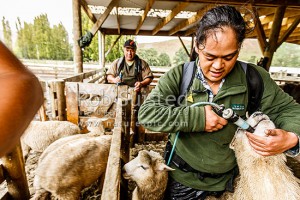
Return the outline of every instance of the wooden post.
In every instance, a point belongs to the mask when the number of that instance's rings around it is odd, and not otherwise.
[[[131,103],[130,100],[126,100],[119,98],[117,104],[115,123],[111,144],[105,177],[101,198],[101,200],[112,200],[127,199],[127,181],[122,178],[121,170],[124,163],[128,162],[129,158],[129,144],[128,140],[129,136],[129,129],[130,119],[129,121]]]
[[[11,153],[9,153],[3,157],[1,159],[3,163],[3,167],[5,176],[7,182],[8,192],[12,198],[12,199],[17,200],[26,200],[30,198],[30,193],[28,188],[28,184],[25,171],[25,166],[22,154],[22,152],[21,147],[20,142]]]
[[[48,121],[49,120],[47,114],[46,116],[46,111],[45,106],[43,103],[38,112],[40,119],[40,121]]]
[[[102,68],[105,68],[105,34],[104,34],[101,32],[100,31],[98,35],[99,41],[98,39],[99,47],[99,63]]]
[[[74,73],[82,73],[83,71],[83,63],[82,52],[80,47],[78,43],[78,41],[82,35],[81,18],[81,9],[80,0],[74,0],[72,1],[73,7],[73,32],[74,50],[74,65],[75,63],[74,69]]]
[[[66,120],[66,103],[64,91],[65,89],[65,85],[64,81],[60,80],[56,81],[49,82],[50,90],[50,95],[52,114],[52,118],[55,120],[63,121]]]
[[[269,45],[266,49],[264,53],[264,57],[268,57],[269,58],[267,63],[266,66],[266,70],[269,71],[274,53],[276,51],[277,47],[277,42],[279,37],[281,26],[285,11],[286,7],[287,6],[279,6],[276,11],[274,17],[270,35],[269,40]]]
[[[131,128],[130,135],[130,147],[134,147],[134,145],[138,140],[139,139],[138,134],[136,123],[137,123],[137,114],[138,110],[137,99],[138,93],[136,91],[132,91],[132,100],[131,117],[131,121],[130,130]]]

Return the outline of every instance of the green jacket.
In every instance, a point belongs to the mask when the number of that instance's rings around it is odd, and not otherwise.
[[[182,75],[182,66],[173,68],[160,78],[157,86],[153,90],[139,109],[138,119],[140,123],[150,130],[155,131],[172,133],[170,140],[173,145],[175,137],[177,131],[181,131],[176,146],[176,153],[195,169],[202,172],[213,173],[224,173],[229,171],[236,166],[236,161],[234,152],[228,147],[235,133],[237,126],[232,123],[228,123],[223,129],[212,133],[204,132],[205,124],[205,115],[204,107],[190,107],[194,102],[208,102],[208,94],[199,79],[195,78],[187,96],[192,95],[192,98],[185,98],[185,102],[178,107],[176,101],[179,95],[179,91]],[[264,92],[261,103],[261,111],[268,115],[278,128],[294,132],[300,134],[300,105],[295,102],[292,97],[282,91],[263,68],[253,65],[260,73],[264,81]],[[247,109],[248,100],[246,76],[240,64],[237,62],[231,72],[226,76],[225,81],[218,93],[214,98],[213,102],[219,104],[224,104],[226,109],[230,107],[240,116],[245,116]],[[201,181],[192,172],[184,172],[171,165],[176,170],[169,173],[175,180],[189,187],[201,190],[212,191],[219,191],[224,190],[225,186],[231,175],[229,174],[217,179],[208,177]],[[188,99],[193,99],[193,102],[189,102]]]

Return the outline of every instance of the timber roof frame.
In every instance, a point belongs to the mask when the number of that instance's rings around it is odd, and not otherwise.
[[[94,36],[99,29],[104,35],[136,35],[159,36],[192,36],[195,32],[197,21],[202,17],[203,13],[213,6],[218,5],[227,4],[235,6],[238,8],[245,7],[256,14],[257,18],[255,19],[256,23],[255,31],[247,35],[247,38],[257,38],[262,49],[268,48],[268,42],[276,37],[276,43],[273,48],[278,48],[284,41],[296,44],[300,44],[300,0],[250,0],[246,3],[236,0],[221,1],[207,0],[79,0],[82,7],[94,24],[91,32]],[[134,8],[140,11],[140,15],[131,16],[120,14],[118,8]],[[153,17],[148,14],[158,10],[168,10],[169,14],[164,17]],[[176,18],[181,12],[191,12],[195,14],[188,18]],[[104,12],[100,14],[93,13],[91,8],[94,7],[104,7]]]

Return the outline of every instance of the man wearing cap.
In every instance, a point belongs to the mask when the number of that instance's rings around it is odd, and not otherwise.
[[[153,75],[149,66],[147,62],[139,58],[136,54],[136,48],[137,50],[136,43],[130,39],[125,42],[124,47],[124,56],[115,60],[110,67],[106,73],[108,83],[123,84],[133,87],[135,91],[139,92],[141,89],[141,87],[149,85],[152,81]]]

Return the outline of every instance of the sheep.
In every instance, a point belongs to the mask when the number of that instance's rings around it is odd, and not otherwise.
[[[32,121],[25,131],[21,138],[21,145],[23,153],[25,160],[31,148],[34,151],[38,152],[42,152],[53,142],[62,137],[81,133],[80,132],[80,128],[76,125],[70,122],[66,121]]]
[[[132,196],[132,200],[162,200],[164,195],[165,190],[167,186],[168,176],[168,171],[174,170],[165,164],[164,160],[160,154],[156,152],[152,151],[143,150],[138,153],[138,156],[129,162],[124,165],[123,170],[123,177],[126,179],[130,179],[134,181],[137,186],[134,190]]]
[[[241,129],[237,129],[234,138],[231,143],[230,146],[235,152],[240,173],[240,178],[238,179],[233,198],[239,200],[262,200],[260,199],[269,200],[284,200],[282,199],[296,200],[300,199],[300,194],[299,179],[296,178],[286,164],[286,157],[284,153],[271,156],[262,156],[256,153],[249,144],[245,131]],[[262,136],[265,136],[265,129],[274,129],[275,127],[274,123],[270,120],[268,116],[260,112],[255,112],[246,120],[250,125],[255,128],[254,134]]]
[[[95,136],[99,135],[98,136],[104,135],[105,131],[105,129],[103,123],[103,122],[105,119],[94,117],[89,118],[86,122],[86,127],[89,132],[94,134]]]
[[[99,177],[104,176],[108,159],[112,135],[104,135],[96,137],[88,134],[80,134],[78,135],[69,136],[61,138],[49,145],[39,158],[38,165],[35,172],[34,183],[35,194],[32,199],[34,200],[41,199],[48,199],[50,194],[59,200],[75,200],[79,199],[81,190],[95,182]]]

